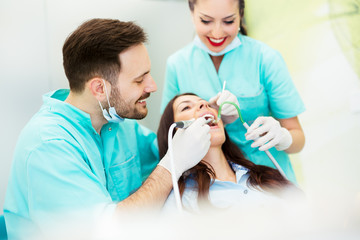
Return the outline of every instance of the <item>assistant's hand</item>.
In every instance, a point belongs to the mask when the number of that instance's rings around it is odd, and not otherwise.
[[[250,144],[253,148],[261,146],[258,150],[264,151],[269,149],[275,146],[276,149],[280,151],[285,150],[291,146],[293,140],[291,135],[289,131],[285,128],[281,127],[280,123],[272,117],[258,117],[254,122],[249,128],[245,134],[246,140],[254,140],[254,143]]]
[[[216,96],[212,97],[209,101],[210,106],[218,110],[220,105],[225,102],[231,102],[235,103],[239,108],[239,103],[237,97],[233,94],[227,90],[222,91],[224,92],[219,92]],[[237,109],[234,106],[230,104],[225,104],[222,106],[221,113],[221,119],[225,125],[233,122],[239,117]]]
[[[200,162],[207,153],[209,149],[210,145],[210,140],[211,136],[209,132],[211,128],[206,123],[205,117],[199,118],[186,129],[178,129],[173,138],[172,144],[174,161],[176,172],[176,178],[179,179],[183,172],[191,168]],[[171,164],[170,160],[169,151],[168,151],[159,164],[165,168],[171,173]]]

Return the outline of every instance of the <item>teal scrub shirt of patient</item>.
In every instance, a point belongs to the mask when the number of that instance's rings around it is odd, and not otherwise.
[[[43,96],[44,103],[40,110],[30,121],[23,130],[18,141],[16,148],[4,206],[4,212],[9,239],[26,239],[30,236],[47,230],[55,220],[59,213],[64,214],[72,212],[85,212],[90,216],[96,218],[107,212],[113,215],[117,202],[123,200],[138,189],[156,166],[159,160],[156,137],[155,133],[140,125],[136,121],[127,119],[122,123],[107,123],[102,127],[100,135],[96,132],[91,123],[90,115],[69,104],[64,101],[69,94],[69,90],[59,90]]]
[[[211,59],[208,53],[196,46],[192,43],[170,56],[167,62],[166,75],[161,109],[163,110],[167,104],[175,95],[188,92],[197,94],[201,98],[208,100],[222,90],[223,82],[226,81],[226,89],[236,95],[239,101],[242,117],[250,126],[256,118],[260,116],[272,116],[278,119],[284,119],[294,117],[305,111],[304,105],[293,83],[285,63],[279,52],[271,48],[265,44],[246,36],[239,34],[238,36],[241,42],[240,46],[225,54],[217,72]],[[250,146],[252,142],[245,139],[246,130],[239,119],[233,123],[226,126],[226,129],[233,142],[235,142],[244,153],[248,159],[257,164],[269,166],[275,168],[272,162],[264,152]],[[287,153],[272,148],[270,151],[291,181],[295,183],[296,178]]]

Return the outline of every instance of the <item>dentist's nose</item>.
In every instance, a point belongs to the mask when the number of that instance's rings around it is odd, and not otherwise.
[[[145,92],[151,93],[156,91],[157,90],[157,86],[154,80],[151,75],[150,75],[148,79],[147,80],[145,90]]]

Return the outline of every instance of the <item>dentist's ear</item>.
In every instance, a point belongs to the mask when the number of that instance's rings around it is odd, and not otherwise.
[[[109,94],[111,90],[111,84],[101,78],[97,77],[93,78],[88,81],[87,86],[89,89],[91,93],[98,101],[102,101],[106,100],[106,94],[105,89],[107,89],[108,93]],[[105,87],[104,84],[107,84]]]

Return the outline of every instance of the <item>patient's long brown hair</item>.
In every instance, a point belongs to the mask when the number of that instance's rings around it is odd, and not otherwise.
[[[278,170],[265,166],[255,164],[245,158],[242,152],[230,139],[226,131],[225,134],[226,139],[222,146],[222,149],[227,160],[240,165],[249,169],[249,173],[250,175],[247,182],[248,185],[254,188],[275,193],[279,190],[287,186],[292,186],[292,184],[282,176]],[[208,201],[209,189],[213,179],[215,179],[215,173],[211,166],[202,161],[201,162],[189,170],[181,176],[178,182],[180,193],[182,195],[185,189],[186,180],[190,178],[196,181],[198,189],[198,201]],[[190,95],[197,96],[196,94],[190,93],[186,93],[176,96],[169,102],[165,109],[160,121],[159,128],[157,132],[157,138],[158,140],[160,159],[166,154],[168,147],[168,131],[171,125],[174,121],[174,116],[173,103],[179,96]],[[174,130],[173,136],[175,134]]]

